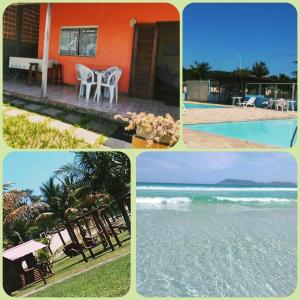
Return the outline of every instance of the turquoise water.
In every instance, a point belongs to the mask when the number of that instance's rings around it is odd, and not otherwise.
[[[194,108],[213,108],[211,109],[216,108],[224,108],[224,106],[216,105],[201,104],[191,103],[184,103],[184,107],[187,109]]]
[[[260,144],[271,145],[281,147],[290,147],[290,143],[295,129],[297,124],[297,120],[269,120],[267,121],[236,122],[228,123],[202,124],[185,125],[184,127],[190,129],[198,131],[202,131],[225,136],[235,138]]]
[[[145,296],[164,296],[177,297],[200,296],[227,296],[231,297],[240,296],[286,296],[293,292],[296,286],[296,188],[290,187],[279,187],[261,186],[249,187],[205,185],[137,184],[137,284],[138,292]]]

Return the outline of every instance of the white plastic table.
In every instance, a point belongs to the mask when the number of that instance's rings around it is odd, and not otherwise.
[[[232,99],[232,105],[234,106],[236,101],[237,101],[239,106],[241,105],[241,100],[244,98],[240,96],[233,96]]]
[[[294,110],[295,112],[295,102],[297,101],[293,100],[287,100],[287,111],[289,111],[290,106],[293,112]]]
[[[105,76],[105,71],[100,70],[96,70],[94,71],[97,77],[97,85],[95,95],[94,94],[94,99],[97,99],[98,102],[100,98],[101,100],[102,98],[101,89],[101,85],[104,74]]]

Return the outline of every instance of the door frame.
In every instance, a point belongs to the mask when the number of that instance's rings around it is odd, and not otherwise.
[[[158,38],[158,24],[157,22],[155,23],[137,23],[134,28],[132,54],[130,72],[130,76],[129,95],[135,97],[134,85],[134,81],[136,65],[137,51],[139,35],[139,28],[142,27],[154,27],[154,34],[153,39],[152,54],[151,61],[150,74],[150,78],[147,98],[153,98],[154,94],[155,76],[155,71],[157,54]]]
[[[139,32],[138,27],[143,26],[155,26],[154,33],[152,53],[151,67],[150,72],[150,77],[148,98],[153,99],[155,92],[155,76],[157,56],[158,47],[159,33],[159,25],[164,24],[177,24],[180,26],[180,21],[159,21],[154,23],[137,23],[134,28],[133,39],[132,55],[131,60],[130,72],[129,95],[135,97],[134,86],[134,82],[136,63],[136,59],[138,43]],[[180,33],[179,34],[179,53],[181,52],[180,45]],[[180,64],[178,67],[180,72]],[[179,33],[180,29],[179,27]]]

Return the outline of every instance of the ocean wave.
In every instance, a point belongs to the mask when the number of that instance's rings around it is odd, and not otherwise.
[[[191,199],[187,197],[138,197],[137,199],[137,203],[140,204],[146,204],[150,205],[159,204],[183,204],[192,202],[192,199]]]
[[[136,189],[139,190],[157,190],[176,191],[297,191],[297,187],[179,187],[147,186],[137,186]]]
[[[224,197],[219,196],[215,197],[217,201],[221,201],[236,202],[292,202],[296,201],[295,199],[285,198],[281,198],[263,197]]]

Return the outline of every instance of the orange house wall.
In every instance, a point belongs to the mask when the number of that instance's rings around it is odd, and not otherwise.
[[[71,84],[76,84],[75,64],[80,63],[92,68],[103,69],[113,66],[119,66],[123,71],[119,84],[119,91],[127,93],[129,89],[130,73],[133,39],[134,29],[129,23],[132,18],[136,19],[138,23],[153,23],[161,21],[179,21],[179,15],[177,10],[173,5],[161,3],[145,4],[117,4],[69,3],[62,3],[58,4],[52,4],[52,11],[50,40],[49,59],[54,59],[63,65],[63,77],[64,83]],[[60,34],[61,27],[66,26],[91,26],[94,25],[98,26],[98,37],[96,53],[96,57],[63,56],[59,54]],[[40,25],[38,55],[41,59],[43,54],[44,32],[46,9],[46,4],[41,4]]]

